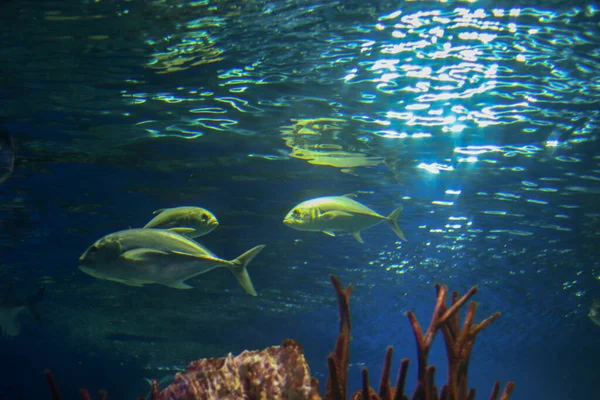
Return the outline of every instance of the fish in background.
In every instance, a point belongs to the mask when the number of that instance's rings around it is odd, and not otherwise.
[[[13,139],[9,131],[5,128],[0,126],[0,183],[4,182],[9,178],[12,173],[14,169],[15,152]]]
[[[182,206],[180,207],[160,209],[154,212],[155,217],[143,227],[146,228],[169,229],[190,238],[200,237],[209,233],[219,226],[217,218],[209,211],[203,208],[188,206]]]
[[[4,336],[17,336],[20,332],[21,326],[18,317],[23,311],[28,310],[36,321],[40,321],[41,319],[37,310],[37,306],[45,290],[45,287],[40,287],[34,296],[27,299],[23,299],[17,296],[11,286],[5,295],[0,296],[0,330]]]
[[[226,267],[232,272],[244,290],[253,297],[257,295],[247,271],[247,266],[252,260],[265,246],[259,245],[230,261],[219,258],[200,244],[184,236],[168,230],[145,228],[120,231],[104,236],[87,249],[79,259],[79,269],[95,278],[114,281],[132,286],[142,286],[146,284],[159,284],[178,289],[189,289],[193,287],[183,282],[188,279],[220,267]]]
[[[589,311],[588,316],[596,325],[600,326],[600,299],[596,298],[593,301]]]
[[[390,224],[395,234],[403,241],[407,240],[399,226],[397,220],[403,208],[401,205],[386,217],[381,215],[364,205],[350,198],[352,194],[342,196],[332,196],[316,198],[302,202],[289,211],[282,222],[293,229],[304,231],[318,231],[334,237],[336,232],[349,232],[359,243],[364,243],[360,231],[386,221]]]

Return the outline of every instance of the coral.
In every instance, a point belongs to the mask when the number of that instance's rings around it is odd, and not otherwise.
[[[265,400],[270,399],[317,400],[321,399],[318,393],[318,386],[316,381],[310,377],[310,369],[304,357],[302,348],[298,343],[292,340],[287,340],[280,346],[273,346],[261,351],[245,351],[235,357],[230,353],[226,358],[204,359],[190,363],[186,371],[177,374],[173,383],[159,394],[158,400],[203,399],[228,399]]]
[[[437,300],[429,327],[424,334],[414,312],[407,312],[417,344],[418,358],[418,381],[412,397],[413,400],[475,400],[475,389],[468,390],[467,375],[470,356],[476,336],[486,327],[501,315],[496,313],[479,323],[473,324],[477,303],[473,302],[469,305],[462,330],[459,325],[458,311],[477,290],[474,286],[466,294],[459,298],[458,293],[453,291],[451,307],[445,306],[449,287],[436,284]],[[347,372],[349,357],[350,318],[349,297],[352,290],[351,285],[344,289],[337,277],[332,275],[331,280],[338,298],[340,317],[340,331],[334,351],[328,356],[329,375],[326,400],[346,400]],[[362,368],[362,389],[351,395],[351,400],[399,400],[409,398],[403,393],[409,363],[409,359],[403,359],[395,388],[390,386],[389,377],[394,347],[390,346],[386,351],[378,395],[369,385],[368,369]],[[449,371],[447,383],[443,385],[440,394],[434,382],[435,366],[427,365],[428,354],[436,334],[441,328],[446,346]],[[514,382],[508,382],[499,400],[508,400],[514,388]],[[500,383],[495,383],[490,400],[496,400],[500,389]]]
[[[327,358],[329,372],[329,376],[326,387],[326,393],[325,398],[329,400],[345,400],[347,397],[347,372],[349,361],[349,346],[351,326],[349,304],[349,297],[352,291],[351,285],[344,289],[337,277],[332,275],[331,280],[337,295],[339,308],[340,326],[340,332],[336,341],[334,349]]]
[[[52,395],[52,400],[61,400],[61,396],[56,383],[54,376],[50,370],[46,369],[44,372],[47,381]],[[92,400],[91,396],[88,391],[84,389],[80,389],[80,396],[82,400]],[[107,400],[107,392],[102,390],[99,393],[99,400]],[[153,389],[156,385],[155,381],[153,383]],[[152,396],[151,400],[156,400],[156,398]],[[141,397],[140,400],[144,400]]]
[[[300,345],[293,340],[288,339],[280,346],[275,346],[259,351],[245,351],[234,357],[231,353],[224,358],[198,360],[190,363],[186,371],[177,374],[174,382],[160,393],[154,380],[150,400],[198,400],[202,399],[277,400],[320,400],[317,380],[310,377],[310,370]],[[472,302],[469,306],[461,329],[458,311],[476,292],[477,288],[473,287],[461,298],[453,291],[450,307],[446,305],[448,293],[448,287],[436,284],[437,300],[429,327],[423,331],[414,313],[409,311],[408,316],[416,341],[418,353],[418,381],[411,400],[475,400],[475,390],[468,388],[468,367],[476,336],[500,316],[498,312],[479,323],[473,323],[478,303]],[[325,395],[325,400],[347,400],[349,348],[351,326],[349,300],[353,286],[344,287],[336,276],[331,275],[331,280],[336,292],[339,308],[339,333],[334,349],[327,358],[329,372]],[[395,388],[391,386],[389,379],[394,348],[390,345],[386,351],[378,393],[370,387],[368,369],[362,368],[362,389],[352,394],[350,400],[409,400],[404,391],[409,363],[409,359],[402,359]],[[436,367],[428,364],[428,355],[436,333],[441,330],[445,341],[448,363],[448,379],[439,392],[434,380]],[[46,375],[54,400],[61,400],[53,375],[46,369]],[[514,388],[514,382],[508,382],[500,396],[500,400],[508,400]],[[489,400],[497,400],[500,392],[500,384],[496,381]],[[80,393],[83,400],[91,399],[89,393],[82,389]],[[100,392],[100,399],[106,399],[106,392]]]

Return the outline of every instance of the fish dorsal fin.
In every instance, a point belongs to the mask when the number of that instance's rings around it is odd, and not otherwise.
[[[163,209],[159,209],[153,212],[153,215],[157,215],[161,213],[166,210],[168,209],[166,208],[161,208]]]
[[[330,211],[320,214],[319,215],[319,219],[326,220],[324,221],[331,220],[337,218],[348,217],[352,217],[352,214],[344,211],[338,211]]]
[[[360,231],[356,231],[358,232],[353,232],[352,235],[356,240],[363,244],[364,244],[364,242],[360,234]]]
[[[334,237],[336,236],[334,232],[330,231],[323,231],[324,234]]]
[[[176,227],[167,229],[169,231],[182,235],[186,235],[192,233],[193,233],[197,230],[193,228],[183,227]]]
[[[168,253],[148,248],[139,248],[124,252],[120,257],[121,258],[127,261],[137,262],[142,261],[146,261],[151,257],[160,255],[164,256],[169,254]]]
[[[351,198],[353,199],[358,197],[358,195],[354,193],[348,193],[341,196],[344,197]]]

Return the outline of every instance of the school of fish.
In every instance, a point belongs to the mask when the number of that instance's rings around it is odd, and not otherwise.
[[[142,286],[148,284],[158,284],[177,289],[192,289],[185,281],[220,267],[229,269],[247,294],[254,296],[258,295],[247,271],[248,264],[261,252],[265,245],[257,245],[232,260],[221,259],[194,239],[208,234],[219,226],[218,220],[213,213],[201,207],[185,206],[155,210],[154,216],[144,227],[113,232],[99,239],[88,248],[79,258],[79,269],[94,278],[112,281],[132,286]],[[360,232],[384,221],[389,223],[393,231],[401,240],[407,241],[397,221],[403,207],[398,207],[386,217],[353,199],[351,195],[313,198],[300,203],[291,209],[283,220],[284,224],[296,230],[322,232],[333,237],[338,233],[348,233],[361,243],[365,243]]]

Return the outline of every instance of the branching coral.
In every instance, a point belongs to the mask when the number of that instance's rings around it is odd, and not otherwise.
[[[460,328],[458,311],[477,290],[474,286],[466,294],[459,298],[458,293],[453,291],[452,303],[449,309],[446,305],[448,287],[436,284],[437,300],[429,327],[424,334],[414,312],[407,312],[416,339],[418,356],[418,381],[412,397],[413,400],[473,400],[475,396],[475,389],[468,390],[467,375],[470,356],[477,334],[499,317],[499,312],[479,323],[473,324],[477,303],[473,302],[469,306],[462,329]],[[340,331],[334,352],[328,358],[328,362],[330,374],[327,386],[347,388],[347,372],[349,356],[348,340],[350,336],[349,297],[353,286],[343,288],[338,278],[332,275],[331,280],[336,291],[340,310]],[[378,394],[370,386],[367,368],[362,369],[362,390],[356,392],[352,395],[351,400],[399,400],[408,398],[404,393],[404,389],[409,360],[403,358],[395,389],[389,385],[389,377],[394,347],[390,346],[386,351]],[[434,381],[435,367],[428,364],[428,354],[436,334],[441,328],[446,346],[448,362],[448,380],[439,393]],[[331,400],[345,400],[345,389],[327,391],[326,399]],[[508,382],[499,400],[508,400],[514,388],[514,382]],[[501,386],[496,382],[490,400],[496,400]]]
[[[191,363],[185,372],[177,374],[174,382],[160,393],[155,380],[150,400],[189,400],[212,399],[277,400],[281,399],[302,400],[320,400],[317,380],[312,378],[301,347],[297,342],[288,339],[280,346],[273,346],[261,351],[246,351],[235,357],[230,354],[225,358],[199,360]],[[475,400],[475,389],[469,389],[467,377],[470,356],[477,335],[500,316],[498,312],[479,323],[473,323],[478,303],[470,303],[461,329],[458,311],[476,292],[477,288],[473,287],[461,297],[453,291],[450,307],[446,305],[448,293],[448,287],[436,284],[437,300],[429,327],[424,333],[413,311],[407,314],[416,340],[418,356],[418,381],[411,400]],[[336,292],[339,308],[339,333],[334,349],[327,358],[329,372],[325,395],[325,400],[347,400],[349,349],[351,325],[349,302],[352,286],[344,288],[338,278],[332,275],[331,280]],[[394,348],[390,345],[386,351],[378,393],[370,387],[368,369],[362,368],[362,389],[353,393],[350,400],[408,400],[404,389],[410,360],[402,358],[395,388],[391,386],[389,379]],[[448,363],[448,379],[439,392],[434,380],[436,368],[428,363],[428,357],[435,335],[441,329],[445,341]],[[46,375],[54,400],[61,400],[53,375],[46,369]],[[514,388],[514,382],[508,382],[500,396],[500,400],[508,400]],[[500,392],[500,384],[496,382],[489,400],[497,400]],[[91,400],[89,393],[82,389],[80,393],[83,400]],[[100,392],[100,399],[106,399],[106,392]]]

